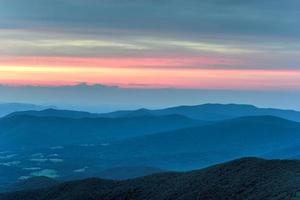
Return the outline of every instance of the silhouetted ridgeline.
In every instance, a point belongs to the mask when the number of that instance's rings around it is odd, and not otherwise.
[[[22,111],[34,110],[39,111],[47,108],[49,107],[35,105],[33,104],[14,103],[13,103],[0,103],[0,117],[2,117],[9,114],[13,112]]]
[[[204,105],[186,106],[180,106],[163,109],[155,110],[142,109],[130,111],[120,111],[103,114],[100,114],[104,117],[120,117],[131,116],[154,115],[162,115],[179,114],[191,118],[207,121],[216,121],[228,119],[245,116],[249,116],[270,115],[279,117],[295,121],[300,121],[300,112],[291,110],[287,110],[268,108],[259,108],[251,105],[233,104],[202,104]]]
[[[100,117],[99,114],[92,113],[79,111],[65,110],[50,109],[47,109],[39,111],[34,110],[20,111],[11,113],[5,117],[22,116],[27,115],[27,116],[46,117],[53,117],[72,118],[76,119],[85,118],[93,118]]]
[[[153,200],[161,200],[165,199],[180,200],[191,200],[198,199],[221,200],[225,199],[238,200],[244,199],[255,200],[292,200],[299,199],[300,183],[300,161],[286,160],[266,160],[254,158],[245,158],[214,166],[201,170],[184,173],[163,173],[135,179],[123,181],[115,181],[96,179],[89,179],[64,183],[50,188],[33,191],[9,193],[0,195],[0,200],[93,200],[123,200],[127,199],[134,200],[142,200],[146,199]]]
[[[191,118],[206,121],[216,121],[228,119],[245,116],[249,116],[270,115],[279,117],[291,120],[300,122],[300,112],[292,110],[288,110],[269,108],[259,108],[252,105],[234,104],[202,104],[204,105],[185,106],[181,106],[173,107],[162,109],[155,110],[143,109],[122,111],[118,111],[109,113],[98,114],[85,112],[64,110],[47,109],[39,112],[35,111],[15,112],[7,116],[26,115],[34,116],[63,117],[69,118],[104,117],[117,118],[130,117],[151,116],[174,115],[172,114],[182,115]]]
[[[19,181],[5,188],[5,191],[17,191],[32,190],[46,188],[53,186],[58,184],[59,182],[53,179],[46,177],[34,177],[27,179],[23,180],[19,180]]]

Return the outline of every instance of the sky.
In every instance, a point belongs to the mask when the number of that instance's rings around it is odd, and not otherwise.
[[[220,102],[226,102],[233,92],[240,95],[235,96],[236,101],[246,101],[245,96],[252,94],[255,100],[248,102],[265,105],[266,99],[278,107],[300,108],[300,103],[295,102],[287,104],[281,95],[274,100],[272,95],[258,96],[263,92],[269,94],[291,94],[287,96],[298,99],[300,90],[300,9],[300,0],[253,0],[249,1],[235,0],[88,0],[0,0],[0,85],[4,88],[18,88],[30,95],[27,86],[49,91],[44,88],[59,89],[72,86],[76,88],[84,83],[92,88],[96,85],[102,85],[112,88],[118,87],[126,91],[174,90],[181,94],[184,90],[202,94],[201,101],[212,101],[204,90],[214,92]],[[0,101],[12,101],[16,96],[3,92]],[[44,103],[39,96],[26,101],[35,101],[39,97],[39,102]],[[188,102],[182,96],[180,102]],[[61,100],[64,105],[70,100]],[[132,104],[137,104],[137,96]],[[104,97],[101,91],[97,96]],[[149,102],[146,106],[155,106]],[[18,101],[25,101],[20,97]],[[116,101],[115,105],[122,104]],[[255,101],[259,97],[260,101]]]
[[[196,105],[208,103],[220,103],[227,104],[231,103],[242,104],[251,104],[259,107],[291,109],[300,111],[299,98],[300,100],[300,93],[293,91],[267,91],[233,90],[215,90],[169,88],[124,88],[115,86],[97,85],[77,84],[79,85],[67,86],[0,86],[1,99],[0,103],[15,102],[21,102],[49,107],[53,107],[58,109],[79,110],[101,113],[119,110],[128,110],[144,108],[148,108],[152,109],[169,107],[181,105]]]

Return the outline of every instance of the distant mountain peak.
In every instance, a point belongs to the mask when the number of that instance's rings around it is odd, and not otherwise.
[[[47,108],[49,109],[37,110],[39,111],[35,110],[22,111],[14,112],[4,117],[7,117],[18,116],[22,115],[42,117],[59,117],[76,118],[85,118],[87,117],[92,118],[99,117],[99,115],[97,114],[87,112],[83,111],[64,110],[62,110],[51,108]]]
[[[208,103],[207,104],[193,105],[184,105],[154,110],[146,109],[119,111],[108,113],[101,114],[101,116],[108,117],[115,117],[113,118],[128,116],[156,115],[154,116],[176,114],[183,115],[187,117],[204,121],[217,121],[235,118],[245,116],[251,116],[270,115],[279,117],[291,120],[300,122],[300,112],[295,111],[291,110],[287,110],[267,108],[260,108],[252,105],[242,104],[236,104],[232,103],[228,104]]]
[[[11,113],[19,111],[36,110],[42,110],[46,108],[49,108],[49,106],[43,106],[31,104],[21,103],[0,103],[0,117],[2,117]]]

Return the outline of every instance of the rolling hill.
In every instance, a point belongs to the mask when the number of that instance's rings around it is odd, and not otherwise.
[[[229,160],[247,156],[266,156],[269,152],[274,152],[300,144],[300,124],[295,122],[271,116],[258,116],[244,117],[207,124],[198,125],[199,122],[180,116],[173,115],[156,117],[150,116],[122,118],[87,118],[79,119],[24,116],[26,120],[19,116],[7,118],[1,120],[12,120],[12,123],[0,121],[1,128],[8,131],[2,133],[0,142],[19,147],[23,145],[28,149],[2,154],[0,158],[0,166],[1,170],[0,185],[15,182],[19,177],[29,176],[33,172],[23,169],[40,168],[37,172],[50,169],[63,180],[69,180],[73,177],[83,178],[93,176],[98,176],[100,172],[125,166],[151,166],[171,171],[182,171],[198,169]],[[114,140],[105,134],[117,135],[120,140]],[[20,120],[18,129],[13,128],[16,119]],[[186,128],[177,128],[188,124],[194,126]],[[280,156],[281,154],[270,158],[286,158]],[[43,141],[47,141],[47,145],[43,145]],[[107,178],[113,178],[113,176],[103,176]],[[36,128],[31,128],[32,124]],[[163,129],[168,131],[158,131]],[[102,136],[102,140],[97,138]]]
[[[116,140],[137,136],[181,128],[206,124],[206,122],[190,119],[186,117],[178,115],[158,116],[148,116],[124,118],[117,118],[113,119],[109,118],[80,118],[80,119],[56,117],[42,117],[26,115],[17,115],[0,119],[0,147],[5,148],[16,147],[14,148],[30,147],[34,147],[38,148],[43,147],[48,147],[60,145],[87,144],[93,143],[94,144],[105,143]]]
[[[135,152],[135,155],[140,154],[155,154],[192,152],[233,150],[237,150],[241,153],[258,153],[276,148],[282,147],[293,144],[298,144],[300,141],[300,123],[295,122],[271,116],[253,116],[249,117],[243,117],[219,122],[207,125],[187,128],[144,136],[132,138],[124,141],[116,142],[116,145],[120,146],[122,152],[128,154]],[[108,148],[113,147],[112,143]]]
[[[53,110],[49,112],[27,112],[8,116],[0,119],[0,150],[0,166],[1,170],[0,185],[6,185],[14,182],[22,176],[30,176],[44,172],[51,171],[62,180],[70,180],[70,177],[83,178],[100,175],[103,171],[105,178],[115,178],[109,174],[116,169],[122,175],[121,179],[134,177],[135,169],[131,169],[132,173],[127,174],[123,170],[118,170],[118,166],[152,166],[156,169],[165,169],[169,171],[184,171],[194,169],[198,169],[229,160],[247,156],[256,156],[269,158],[297,158],[298,154],[292,152],[293,147],[300,146],[300,123],[273,116],[249,116],[210,122],[192,119],[179,114],[163,115],[150,114],[145,110],[141,110],[137,113],[130,113],[125,117],[118,118],[110,117],[82,117],[77,113]],[[40,168],[35,171],[27,171],[35,168]],[[8,148],[11,152],[5,153]],[[83,173],[81,169],[87,169]],[[48,116],[53,111],[52,116]]]
[[[92,113],[80,111],[64,110],[50,109],[46,109],[44,110],[38,110],[40,111],[34,110],[30,110],[14,112],[7,115],[6,117],[22,116],[26,115],[27,116],[46,117],[53,117],[72,118],[76,119],[85,118],[93,118],[100,117],[99,114]]]
[[[2,117],[11,113],[21,111],[34,110],[39,111],[47,108],[47,107],[35,105],[33,104],[15,103],[0,103],[0,117]]]
[[[33,191],[9,193],[0,195],[0,200],[15,200],[19,199],[26,200],[35,200],[39,199],[48,200],[94,200],[98,199],[107,200],[119,199],[142,200],[146,199],[153,200],[161,200],[165,199],[180,200],[202,199],[219,200],[229,199],[234,200],[246,199],[253,200],[294,200],[299,199],[300,189],[300,178],[299,173],[300,165],[300,161],[288,160],[266,160],[255,158],[244,158],[200,170],[183,173],[163,173],[125,181],[115,181],[92,178],[78,181],[66,182],[50,188]]]
[[[188,170],[203,167],[236,158],[247,156],[261,156],[269,152],[290,146],[300,144],[300,125],[299,123],[271,116],[253,116],[251,117],[243,117],[219,122],[207,125],[182,129],[137,137],[111,143],[109,146],[103,147],[99,150],[112,159],[119,159],[146,165],[155,166],[166,169],[175,170]]]
[[[136,110],[124,110],[101,114],[78,111],[64,110],[51,109],[41,110],[36,111],[36,109],[27,111],[14,112],[8,115],[9,117],[13,116],[26,115],[34,116],[51,117],[78,118],[95,118],[99,117],[110,118],[124,118],[146,116],[152,116],[177,115],[187,116],[186,117],[200,120],[205,121],[218,121],[240,117],[245,116],[255,116],[270,115],[279,117],[294,121],[300,122],[300,111],[278,109],[270,108],[259,108],[255,106],[251,105],[237,104],[202,104],[204,105],[181,106],[173,107],[162,109],[152,110],[143,108]]]
[[[245,116],[251,116],[270,115],[279,117],[291,120],[300,122],[300,112],[291,110],[286,110],[267,108],[259,108],[251,105],[233,104],[202,104],[204,105],[186,106],[180,106],[163,109],[154,110],[142,109],[130,111],[120,111],[102,114],[103,117],[112,117],[114,118],[119,117],[147,115],[163,115],[178,114],[186,116],[192,118],[207,121],[218,121],[223,120]]]

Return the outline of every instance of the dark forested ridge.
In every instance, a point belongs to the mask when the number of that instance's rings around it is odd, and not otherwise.
[[[158,168],[146,166],[130,166],[128,167],[120,167],[107,169],[95,174],[94,176],[97,177],[99,177],[103,179],[120,180],[123,180],[135,178],[149,175],[157,173],[161,173],[167,171],[159,168]]]
[[[19,180],[19,181],[5,188],[5,191],[17,191],[32,190],[44,188],[47,188],[58,184],[59,182],[53,179],[46,177],[38,176],[23,180]]]
[[[162,173],[135,179],[123,181],[114,181],[98,179],[89,179],[64,183],[50,188],[33,191],[9,193],[0,195],[0,200],[93,200],[113,200],[117,199],[122,200],[128,199],[133,200],[145,200],[143,199],[156,200],[168,199],[177,200],[188,200],[199,199],[220,200],[227,199],[238,200],[242,199],[257,200],[292,200],[299,199],[300,183],[300,161],[288,160],[266,160],[255,158],[243,158],[201,170],[182,173]]]

